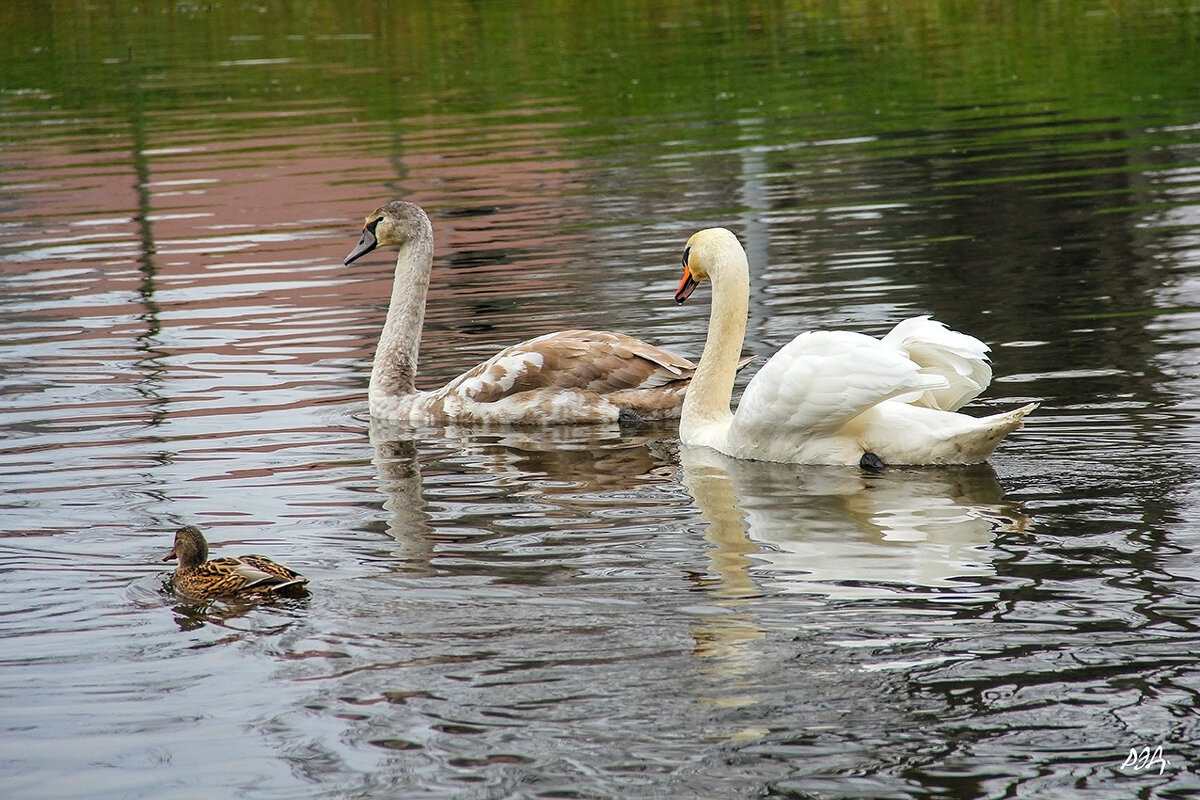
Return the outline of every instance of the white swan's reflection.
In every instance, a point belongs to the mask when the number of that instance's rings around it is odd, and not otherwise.
[[[985,464],[948,468],[890,469],[876,476],[852,468],[806,467],[734,460],[706,448],[681,447],[682,479],[710,526],[707,536],[716,546],[711,559],[722,584],[715,593],[728,598],[749,596],[757,591],[756,579],[777,590],[815,593],[840,598],[878,597],[910,592],[913,587],[964,587],[962,579],[992,575],[989,545],[997,531],[1023,531],[1029,522],[1014,504],[1006,503],[992,467]]]

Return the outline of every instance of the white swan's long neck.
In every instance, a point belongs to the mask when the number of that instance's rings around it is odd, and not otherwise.
[[[744,339],[748,309],[749,283],[748,267],[744,252],[719,252],[719,261],[710,265],[709,276],[712,282],[712,303],[708,332],[700,362],[688,388],[681,414],[680,432],[684,443],[690,443],[687,434],[718,423],[728,423],[731,417],[730,406],[738,363]]]
[[[372,396],[380,393],[397,398],[415,393],[415,379],[425,307],[432,265],[433,248],[432,233],[426,236],[414,237],[406,241],[400,248],[396,263],[392,292],[385,324],[378,343],[371,375],[369,391]]]

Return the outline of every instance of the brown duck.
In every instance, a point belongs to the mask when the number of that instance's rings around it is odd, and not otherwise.
[[[198,599],[235,596],[256,596],[260,597],[302,592],[309,579],[261,555],[250,554],[237,557],[225,557],[208,560],[208,545],[200,529],[190,525],[179,529],[176,533],[172,550],[164,557],[163,562],[178,558],[179,563],[171,578],[171,584],[179,593]]]

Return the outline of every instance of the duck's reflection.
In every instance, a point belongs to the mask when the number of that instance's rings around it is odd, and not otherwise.
[[[277,616],[287,617],[295,615],[306,606],[308,598],[296,598],[276,597],[261,599],[251,599],[235,597],[204,600],[181,599],[173,605],[174,621],[181,631],[197,630],[207,625],[213,625],[231,631],[226,641],[239,638],[249,634],[257,635],[265,630],[276,633],[284,631],[293,623],[289,620],[276,624],[263,623],[261,616],[252,627],[240,628],[234,623],[252,612],[271,611]],[[168,584],[161,589],[165,593],[173,592]]]
[[[890,469],[876,476],[851,468],[806,467],[734,460],[706,448],[682,447],[680,453],[682,479],[710,526],[707,536],[716,545],[711,557],[720,585],[712,588],[715,595],[728,598],[750,596],[764,589],[813,593],[842,599],[876,597],[910,592],[915,586],[933,589],[963,586],[963,580],[993,574],[989,546],[997,531],[1024,531],[1029,521],[1016,505],[1005,501],[994,471],[986,464],[948,468]]]

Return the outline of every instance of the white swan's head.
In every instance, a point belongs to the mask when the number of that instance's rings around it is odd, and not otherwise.
[[[377,209],[365,218],[362,235],[358,244],[347,256],[344,261],[345,266],[380,246],[396,246],[401,247],[410,242],[427,239],[432,243],[432,226],[426,214],[420,206],[406,201],[394,201]]]
[[[681,304],[688,299],[700,281],[709,278],[714,272],[720,272],[724,265],[732,259],[740,259],[742,269],[746,269],[746,258],[744,250],[737,238],[732,232],[724,228],[709,228],[697,232],[690,237],[684,249],[682,262],[684,269],[683,276],[675,295],[676,302]]]

